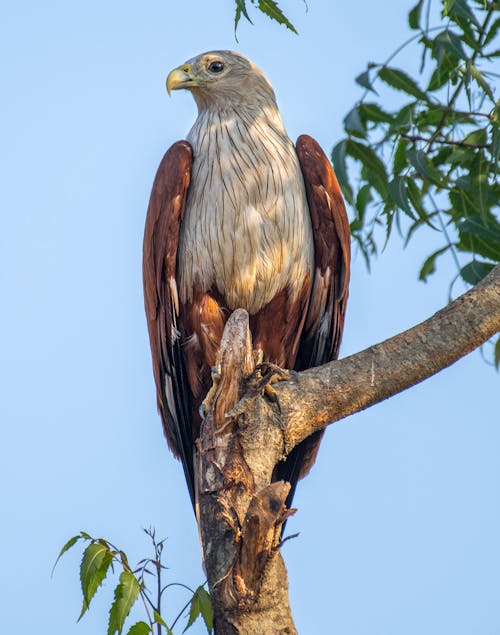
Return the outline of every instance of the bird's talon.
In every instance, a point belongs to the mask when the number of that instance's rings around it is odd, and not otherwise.
[[[261,362],[255,366],[251,381],[253,394],[260,393],[268,397],[270,401],[276,404],[281,414],[281,408],[277,392],[272,386],[275,382],[290,380],[296,375],[296,371],[290,371],[270,362]]]
[[[206,417],[208,413],[208,410],[206,405],[205,402],[202,402],[198,409],[198,412],[201,419],[204,420]]]
[[[212,366],[211,371],[212,385],[205,398],[201,404],[198,410],[200,417],[204,420],[207,416],[211,410],[212,403],[215,397],[216,391],[221,379],[220,366]]]
[[[276,404],[280,413],[281,413],[281,408],[280,403],[277,392],[272,386],[270,383],[269,383],[265,385],[264,389],[264,393],[269,399],[271,401]]]

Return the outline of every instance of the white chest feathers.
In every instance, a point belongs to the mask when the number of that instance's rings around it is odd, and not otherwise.
[[[251,314],[256,313],[285,287],[293,297],[299,293],[306,275],[313,276],[313,237],[302,175],[295,151],[285,132],[277,111],[251,118],[243,113],[224,113],[206,111],[200,114],[188,137],[194,152],[194,162],[179,246],[178,279],[181,301],[189,301],[195,288],[201,291],[216,289],[225,297],[229,309],[244,308]]]

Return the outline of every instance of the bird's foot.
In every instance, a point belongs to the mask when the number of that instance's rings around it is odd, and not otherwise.
[[[279,411],[281,412],[280,404],[277,392],[272,385],[280,381],[287,381],[293,378],[298,374],[294,371],[290,371],[270,362],[262,362],[257,364],[253,373],[249,380],[252,389],[268,397],[271,401],[277,405]]]
[[[212,385],[205,398],[201,404],[199,408],[199,413],[202,420],[204,420],[211,411],[214,398],[221,379],[221,371],[220,366],[212,366],[211,371]]]

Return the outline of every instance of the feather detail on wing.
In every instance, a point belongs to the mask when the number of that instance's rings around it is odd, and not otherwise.
[[[315,269],[305,325],[303,330],[295,365],[295,369],[299,371],[326,363],[337,358],[341,341],[347,300],[350,268],[350,229],[342,194],[331,164],[316,141],[307,135],[302,135],[297,139],[296,150],[304,180],[314,237]],[[293,484],[288,500],[292,497],[298,479],[306,475],[314,463],[323,431],[312,435],[295,448],[278,471],[278,475]]]
[[[185,208],[187,193],[190,181],[193,157],[191,146],[185,141],[180,141],[171,146],[162,159],[153,184],[146,221],[143,250],[143,272],[145,305],[153,362],[153,368],[156,385],[158,409],[161,415],[165,434],[170,448],[182,461],[191,497],[194,497],[193,474],[193,442],[191,428],[192,415],[189,388],[181,346],[179,318],[179,303],[176,279],[176,264],[180,230]]]
[[[297,370],[317,366],[337,358],[342,336],[347,299],[350,270],[350,230],[344,202],[338,182],[330,162],[316,141],[308,136],[302,134],[297,141],[296,148],[305,184],[314,237],[315,265],[313,285],[305,326],[298,357]]]

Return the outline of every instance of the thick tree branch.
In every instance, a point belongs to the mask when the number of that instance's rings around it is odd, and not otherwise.
[[[414,327],[385,341],[349,357],[299,374],[296,381],[282,382],[276,386],[282,413],[287,453],[298,443],[315,431],[323,428],[327,425],[379,402],[420,382],[450,365],[482,344],[500,330],[500,265],[497,265],[483,281],[430,318]],[[251,416],[251,409],[247,409],[247,416]]]
[[[279,548],[283,524],[291,511],[285,505],[290,484],[274,480],[275,466],[303,439],[331,423],[374,404],[419,382],[451,364],[487,340],[500,329],[500,264],[478,285],[424,322],[394,337],[347,358],[324,366],[299,373],[295,379],[274,384],[280,408],[263,397],[263,378],[256,373],[247,313],[239,308],[227,320],[218,360],[221,376],[210,393],[210,413],[205,420],[197,443],[195,464],[197,512],[206,568],[215,615],[216,635],[292,635],[296,632],[288,601],[286,572]]]

